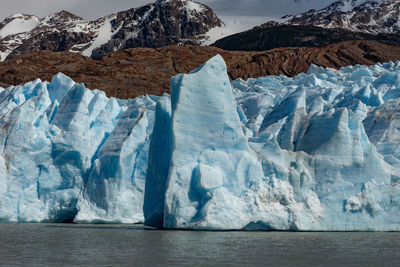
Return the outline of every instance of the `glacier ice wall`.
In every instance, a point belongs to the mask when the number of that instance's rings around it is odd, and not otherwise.
[[[112,98],[107,98],[104,92],[87,90],[83,84],[77,84],[63,74],[57,74],[50,83],[35,80],[23,86],[10,87],[0,93],[0,180],[0,221],[51,221],[55,222],[76,221],[92,222],[97,220],[119,222],[143,221],[142,207],[149,141],[148,137],[152,129],[155,99],[151,97],[141,97],[133,100],[123,101]]]
[[[216,56],[191,73],[173,77],[171,81],[171,96],[145,96],[129,100],[108,99],[102,91],[88,89],[59,73],[50,83],[37,80],[24,85],[0,89],[0,221],[23,222],[114,222],[129,223],[144,222],[151,226],[179,229],[226,230],[231,229],[260,230],[400,230],[400,144],[400,63],[386,63],[368,67],[359,65],[338,70],[311,67],[307,74],[301,74],[293,78],[274,76],[230,82],[222,56]]]
[[[344,68],[340,71],[311,67],[308,74],[302,74],[292,79],[284,77],[267,77],[245,81],[237,80],[230,84],[222,57],[216,56],[198,69],[188,74],[175,76],[171,82],[171,105],[160,103],[155,116],[156,123],[161,120],[159,127],[154,128],[153,136],[168,135],[168,149],[150,151],[149,158],[154,158],[170,168],[149,176],[145,190],[158,198],[158,204],[148,205],[147,210],[154,213],[145,213],[145,223],[152,226],[179,229],[225,230],[229,229],[264,230],[399,230],[399,186],[400,170],[398,166],[398,117],[396,113],[397,103],[393,103],[397,97],[400,63],[391,63],[369,67],[359,66]]]

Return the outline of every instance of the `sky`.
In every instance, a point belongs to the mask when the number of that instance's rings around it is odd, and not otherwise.
[[[53,12],[62,10],[66,10],[87,19],[94,19],[120,11],[150,3],[156,0],[0,0],[0,20],[14,13],[20,13],[31,14],[43,17]],[[311,8],[320,9],[335,1],[333,0],[197,0],[197,2],[206,4],[212,8],[217,14],[221,18],[225,21],[240,21],[258,25],[268,20],[269,16],[276,18],[286,14],[292,14],[307,11]]]

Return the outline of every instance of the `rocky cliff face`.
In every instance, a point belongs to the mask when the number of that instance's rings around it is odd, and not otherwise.
[[[112,52],[123,49],[139,47],[149,47],[154,48],[177,44],[182,45],[186,44],[199,45],[200,41],[207,37],[207,32],[213,28],[222,26],[222,22],[209,7],[198,3],[184,0],[175,0],[171,1],[165,0],[158,0],[157,2],[137,9],[133,9],[118,13],[115,19],[112,23],[116,32],[108,42],[95,49],[92,54],[93,58],[98,59]]]
[[[221,54],[227,63],[229,76],[232,80],[239,78],[245,79],[270,75],[281,75],[292,76],[308,70],[311,64],[327,67],[339,68],[343,66],[359,64],[370,65],[379,62],[386,62],[390,60],[400,60],[400,47],[390,46],[379,43],[367,41],[352,41],[331,45],[321,48],[281,48],[263,52],[241,52],[227,51],[213,47],[185,46],[170,46],[158,49],[142,48],[128,49],[112,53],[101,60],[94,60],[76,53],[66,52],[57,53],[45,51],[20,56],[0,63],[0,86],[5,87],[24,83],[39,78],[43,80],[51,80],[52,76],[59,72],[66,74],[78,82],[84,82],[87,87],[92,89],[96,88],[104,90],[108,96],[115,96],[119,98],[131,98],[139,95],[148,94],[160,95],[169,91],[170,77],[179,73],[185,73],[194,69],[208,59],[217,54]]]
[[[209,7],[189,0],[158,0],[154,3],[121,12],[92,21],[87,21],[66,11],[55,13],[41,19],[35,16],[30,15],[16,14],[5,19],[0,25],[0,56],[2,60],[24,54],[45,50],[57,52],[62,51],[69,51],[78,53],[98,59],[117,50],[138,47],[159,47],[177,44],[191,44],[198,45],[208,38],[207,34],[211,29],[222,26],[222,22]]]

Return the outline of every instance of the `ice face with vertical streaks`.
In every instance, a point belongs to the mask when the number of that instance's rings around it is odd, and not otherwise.
[[[343,68],[339,71],[312,66],[308,73],[292,78],[272,76],[245,81],[237,80],[230,84],[224,61],[220,56],[216,56],[198,69],[188,74],[175,76],[171,82],[171,105],[169,111],[163,103],[155,116],[156,126],[159,120],[168,121],[154,129],[153,137],[167,132],[170,148],[159,151],[150,151],[149,158],[168,159],[170,169],[149,177],[145,189],[162,201],[162,205],[150,205],[155,213],[145,213],[145,223],[152,226],[178,229],[224,230],[234,229],[255,230],[333,230],[337,231],[366,230],[400,230],[399,205],[399,181],[400,173],[396,142],[398,138],[396,103],[391,103],[397,97],[400,63],[379,64],[370,67],[358,66]]]
[[[138,222],[143,221],[142,204],[147,165],[148,136],[152,129],[153,113],[156,98],[144,97],[124,101],[106,97],[104,92],[87,90],[83,84],[77,84],[63,74],[57,74],[50,83],[37,80],[22,86],[10,87],[0,93],[1,130],[0,135],[1,144],[0,167],[1,186],[0,191],[0,218],[4,221],[52,221],[56,222],[73,221]]]
[[[400,62],[391,62],[368,67],[358,65],[337,70],[311,66],[308,72],[295,77],[273,76],[230,82],[222,56],[216,56],[194,71],[173,77],[171,81],[171,96],[145,96],[127,100],[109,98],[101,91],[89,90],[62,74],[57,74],[51,82],[33,81],[23,85],[0,89],[0,220],[8,222],[75,222],[86,223],[101,222],[134,223],[143,222],[147,225],[162,228],[204,230],[240,230],[381,231],[400,231],[400,155],[399,136]]]

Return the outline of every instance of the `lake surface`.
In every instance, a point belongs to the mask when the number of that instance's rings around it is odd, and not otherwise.
[[[128,225],[65,225],[43,224],[0,224],[0,265],[49,266],[77,265],[88,266],[213,266],[243,266],[247,265],[258,266],[345,266],[400,266],[400,233],[325,233],[321,232],[311,233],[277,232],[204,232],[147,230],[140,226]]]

